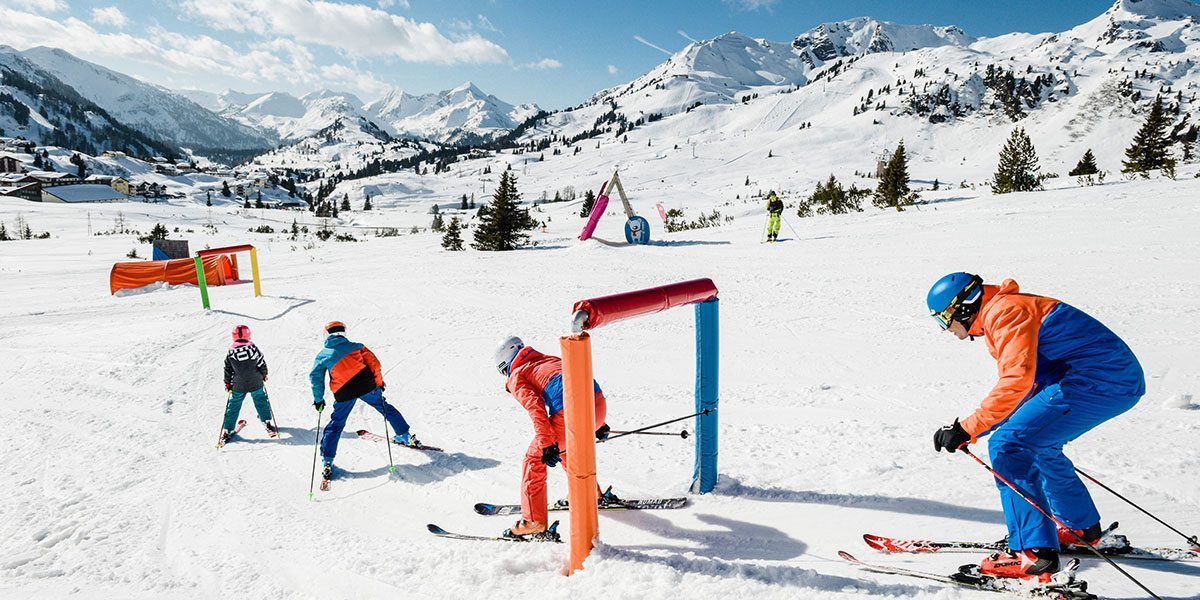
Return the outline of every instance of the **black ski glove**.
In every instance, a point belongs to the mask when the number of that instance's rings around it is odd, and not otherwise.
[[[962,447],[971,441],[971,437],[961,426],[957,418],[952,425],[943,426],[934,433],[934,446],[936,451],[940,451],[944,449],[951,453]]]
[[[543,448],[541,462],[548,467],[554,467],[561,461],[560,451],[557,443],[554,443],[549,446]]]
[[[319,412],[323,411],[323,410],[325,406],[325,402],[322,400],[316,400],[318,401],[314,401],[313,405],[315,409]]]
[[[602,441],[606,440],[609,436],[610,432],[610,428],[606,423],[596,430],[595,434],[597,441]]]

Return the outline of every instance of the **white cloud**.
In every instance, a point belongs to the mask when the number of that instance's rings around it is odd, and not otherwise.
[[[94,23],[101,24],[111,25],[117,28],[123,28],[128,22],[128,18],[116,5],[102,8],[96,8],[91,11],[91,19]]]
[[[610,75],[615,75],[619,73],[619,70],[617,66],[612,64],[607,65],[607,70]]]
[[[541,59],[541,60],[520,65],[516,68],[543,70],[557,69],[563,66],[561,62],[551,58]]]
[[[480,30],[498,33],[502,33],[486,16],[479,14],[476,18],[476,25]]]
[[[70,8],[65,0],[0,0],[0,6],[8,7],[38,13],[50,13],[67,11]]]
[[[470,34],[454,40],[447,38],[432,23],[416,21],[365,5],[336,3],[320,0],[182,0],[181,5],[185,12],[204,21],[207,26],[233,31],[285,36],[303,43],[330,46],[361,57],[395,57],[408,62],[446,64],[504,63],[510,60],[507,51],[502,47],[476,34]]]
[[[770,13],[775,5],[778,4],[779,0],[723,0],[724,3],[744,11],[749,11],[764,10]]]
[[[648,41],[640,35],[633,36],[635,40],[645,45],[655,49],[669,56],[673,56],[673,53],[667,50]]]
[[[378,0],[377,5],[382,9],[387,9],[398,5],[402,8],[409,9],[410,5],[408,0]]]
[[[61,48],[86,60],[103,63],[140,79],[147,79],[146,74],[153,73],[150,79],[183,81],[190,85],[201,79],[219,81],[221,85],[242,85],[256,90],[266,86],[292,86],[303,89],[332,84],[351,88],[355,91],[374,94],[388,86],[367,73],[339,64],[317,65],[313,55],[304,45],[287,38],[264,39],[245,48],[235,48],[208,35],[189,36],[155,26],[136,36],[121,32],[103,33],[77,18],[58,19],[0,7],[0,43],[23,49],[41,45]]]

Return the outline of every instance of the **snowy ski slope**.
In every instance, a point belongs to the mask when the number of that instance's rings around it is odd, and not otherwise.
[[[0,382],[8,421],[0,431],[4,492],[0,507],[0,597],[7,598],[646,598],[980,598],[992,596],[859,571],[836,558],[839,548],[886,563],[946,572],[976,556],[875,556],[861,544],[861,533],[996,540],[1004,532],[993,482],[967,458],[932,452],[933,429],[969,411],[991,386],[995,367],[982,344],[952,340],[926,317],[922,299],[931,281],[950,270],[972,269],[992,280],[1014,276],[1027,291],[1060,297],[1099,317],[1128,341],[1146,368],[1149,392],[1137,408],[1068,447],[1074,461],[1191,533],[1200,530],[1199,448],[1200,283],[1196,283],[1200,182],[1189,179],[1124,182],[997,197],[965,189],[928,193],[934,203],[908,211],[787,220],[780,244],[758,244],[763,218],[752,205],[725,227],[668,235],[654,222],[655,246],[627,248],[577,242],[578,203],[545,206],[551,227],[534,235],[538,249],[500,254],[442,252],[431,234],[306,247],[282,237],[244,233],[259,222],[230,208],[139,204],[64,206],[0,199],[0,220],[10,224],[18,211],[52,240],[0,243]],[[576,299],[701,276],[712,277],[722,291],[721,484],[680,511],[601,515],[601,542],[582,574],[561,577],[566,546],[460,542],[433,538],[425,523],[471,533],[499,533],[511,521],[474,515],[472,502],[516,502],[522,455],[532,429],[489,362],[494,343],[510,333],[553,353]],[[395,449],[399,480],[389,481],[384,447],[346,436],[336,462],[347,474],[312,503],[307,496],[315,421],[306,375],[330,319],[346,321],[351,338],[373,347],[386,369],[388,393],[424,441],[448,449],[442,456]],[[691,314],[678,310],[601,330],[594,336],[597,376],[610,398],[610,424],[622,429],[690,413],[693,370]],[[251,241],[260,248],[266,297],[254,299],[248,285],[212,289],[214,311],[203,312],[195,289],[187,286],[113,298],[107,294],[107,269],[133,246],[132,236],[87,236],[87,212],[95,230],[107,229],[118,210],[143,232],[156,222],[192,229],[192,249]],[[252,417],[241,439],[214,449],[224,398],[220,371],[230,328],[248,323],[272,370],[268,387],[283,432],[271,441]],[[685,493],[692,462],[691,440],[635,436],[600,446],[600,481],[631,498]],[[1135,564],[1127,567],[1165,598],[1195,598],[1200,592],[1200,564]],[[1170,533],[1097,490],[1101,512],[1140,545],[1176,545]],[[1086,561],[1081,574],[1103,598],[1140,598],[1136,588],[1099,562]],[[346,429],[382,429],[380,416],[359,406]],[[614,213],[601,223],[600,237],[617,240],[621,221]],[[551,498],[566,494],[561,472],[551,474]],[[379,211],[362,219],[383,223],[404,213]],[[210,217],[220,233],[200,232]]]

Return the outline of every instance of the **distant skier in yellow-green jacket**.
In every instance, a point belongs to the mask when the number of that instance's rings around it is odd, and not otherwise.
[[[767,229],[767,241],[776,241],[780,230],[782,213],[784,209],[784,204],[777,196],[773,189],[768,195],[767,209],[769,214]]]

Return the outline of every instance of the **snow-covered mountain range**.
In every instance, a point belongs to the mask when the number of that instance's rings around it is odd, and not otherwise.
[[[107,111],[112,118],[158,139],[185,145],[222,144],[233,149],[281,143],[285,148],[322,134],[321,145],[380,143],[370,155],[386,154],[388,138],[413,138],[464,147],[497,138],[524,123],[518,141],[534,147],[552,142],[569,146],[583,139],[618,139],[635,127],[659,141],[698,143],[714,132],[713,144],[736,133],[749,144],[786,150],[825,141],[874,156],[904,138],[912,150],[938,160],[949,157],[975,175],[992,160],[997,142],[1008,134],[1004,125],[1020,122],[1033,131],[1043,153],[1064,160],[1088,147],[1111,150],[1099,158],[1113,168],[1118,152],[1154,95],[1163,94],[1177,118],[1177,140],[1195,136],[1190,116],[1200,60],[1200,7],[1188,0],[1117,0],[1103,15],[1063,32],[976,38],[955,26],[895,24],[864,17],[819,25],[786,41],[771,41],[733,32],[691,44],[631,82],[596,92],[587,102],[529,121],[540,112],[536,104],[508,104],[470,83],[436,93],[414,95],[397,88],[367,102],[348,92],[320,90],[298,97],[278,91],[261,93],[184,91],[169,93],[58,51],[38,47],[18,54]],[[333,147],[317,154],[323,156],[368,155]],[[836,151],[811,158],[813,168],[825,169],[820,163]],[[312,141],[303,144],[305,157],[314,157]]]
[[[298,141],[328,127],[339,120],[350,122],[368,121],[391,137],[427,139],[438,143],[459,145],[485,141],[509,131],[540,109],[534,104],[515,106],[484,92],[469,82],[450,90],[414,96],[396,87],[367,104],[351,93],[321,89],[298,98],[283,92],[253,94],[231,91],[216,94],[188,91],[182,93],[196,99],[224,116],[273,135],[285,143]]]
[[[30,62],[53,75],[120,121],[143,132],[150,137],[188,148],[234,150],[264,149],[270,146],[270,140],[259,132],[236,122],[221,117],[170,91],[78,58],[61,49],[36,47],[20,52]]]

